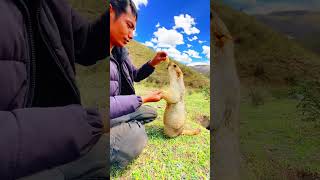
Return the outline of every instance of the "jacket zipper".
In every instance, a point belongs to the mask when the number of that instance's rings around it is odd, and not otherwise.
[[[126,74],[124,70],[122,65],[123,64],[125,63],[123,61],[121,65],[122,67],[120,68],[121,70],[123,75],[125,75],[125,78],[127,82],[130,86],[132,89],[135,95],[135,91],[133,86],[131,82],[130,83],[126,76]],[[134,80],[133,79],[133,81],[134,81]]]
[[[27,31],[29,40],[29,45],[31,49],[31,54],[29,54],[31,61],[31,63],[27,66],[29,66],[29,70],[30,76],[27,87],[29,87],[28,88],[24,102],[24,107],[31,107],[34,94],[34,90],[36,85],[35,79],[36,75],[36,53],[34,39],[32,31],[32,23],[31,16],[27,7],[27,6],[24,1],[20,1],[22,4],[27,16]]]
[[[123,63],[119,64],[116,60],[113,60],[117,65],[118,66],[120,70],[119,75],[119,94],[121,94],[121,72],[123,76],[124,75],[125,78],[124,78],[130,86],[132,88],[134,95],[135,93],[135,91],[133,86],[131,82],[130,83],[126,76],[126,73],[124,71],[122,66],[124,63],[125,62],[121,61]],[[112,61],[112,58],[111,59]]]
[[[65,78],[72,89],[74,93],[76,96],[78,103],[82,104],[81,103],[81,100],[79,92],[76,90],[74,82],[70,80],[69,76],[66,73],[58,59],[57,55],[55,53],[52,49],[52,46],[48,40],[47,36],[43,33],[40,23],[39,19],[40,9],[40,5],[37,9],[36,15],[37,23],[39,31],[39,33],[53,58],[56,64],[59,68]]]

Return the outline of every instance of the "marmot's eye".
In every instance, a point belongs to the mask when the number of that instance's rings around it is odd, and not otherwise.
[[[178,66],[174,65],[174,69],[175,68]]]

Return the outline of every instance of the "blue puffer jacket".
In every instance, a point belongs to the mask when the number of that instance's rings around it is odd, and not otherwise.
[[[114,118],[134,112],[137,108],[141,106],[142,102],[141,97],[136,95],[133,86],[134,82],[138,82],[144,79],[154,72],[154,68],[148,62],[138,69],[133,65],[129,57],[128,52],[125,48],[121,48],[115,47],[112,51],[112,55],[110,58],[110,116],[111,122],[113,118]],[[121,81],[121,76],[123,77],[123,81]],[[109,123],[112,125],[112,122]]]

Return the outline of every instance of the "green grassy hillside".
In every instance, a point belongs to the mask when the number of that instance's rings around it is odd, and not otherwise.
[[[214,7],[217,12],[228,28],[235,40],[235,55],[238,70],[242,84],[246,84],[249,85],[257,82],[272,85],[287,85],[297,80],[315,78],[319,77],[320,60],[319,56],[304,48],[296,42],[290,40],[285,36],[272,30],[271,28],[257,21],[255,17],[249,16],[242,12],[238,12],[226,6],[217,3]]]
[[[106,1],[100,0],[68,0],[76,10],[89,19],[93,19],[97,17],[103,13],[106,9],[107,8],[107,4]]]
[[[256,15],[257,19],[267,25],[284,34],[291,36],[295,40],[300,43],[305,47],[320,55],[320,36],[316,35],[320,33],[320,12],[308,11],[281,11],[283,12],[278,12],[261,15]]]

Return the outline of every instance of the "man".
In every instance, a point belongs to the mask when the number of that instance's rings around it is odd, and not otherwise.
[[[65,0],[16,0],[12,1],[0,1],[0,126],[0,180],[10,180],[24,178],[32,180],[37,179],[55,180],[97,178],[106,179],[108,175],[106,170],[107,162],[106,148],[108,144],[108,140],[102,132],[102,122],[99,113],[95,110],[86,109],[81,106],[79,91],[75,83],[75,62],[84,65],[90,65],[108,56],[107,43],[109,41],[108,30],[109,13],[104,13],[95,23],[89,23],[76,13]]]
[[[138,82],[144,79],[153,73],[156,65],[166,60],[166,52],[158,52],[154,58],[146,63],[138,69],[134,67],[128,55],[127,51],[124,47],[133,37],[133,33],[135,29],[137,18],[137,11],[134,3],[130,0],[111,0],[109,8],[110,16],[110,93],[110,123],[111,127],[110,134],[110,159],[112,164],[115,164],[121,167],[125,167],[129,162],[139,155],[145,146],[147,141],[147,136],[143,124],[153,121],[157,115],[155,109],[148,106],[141,106],[142,104],[150,102],[156,102],[162,99],[161,91],[156,91],[144,96],[139,96],[135,95],[135,91],[133,85],[133,81]]]

